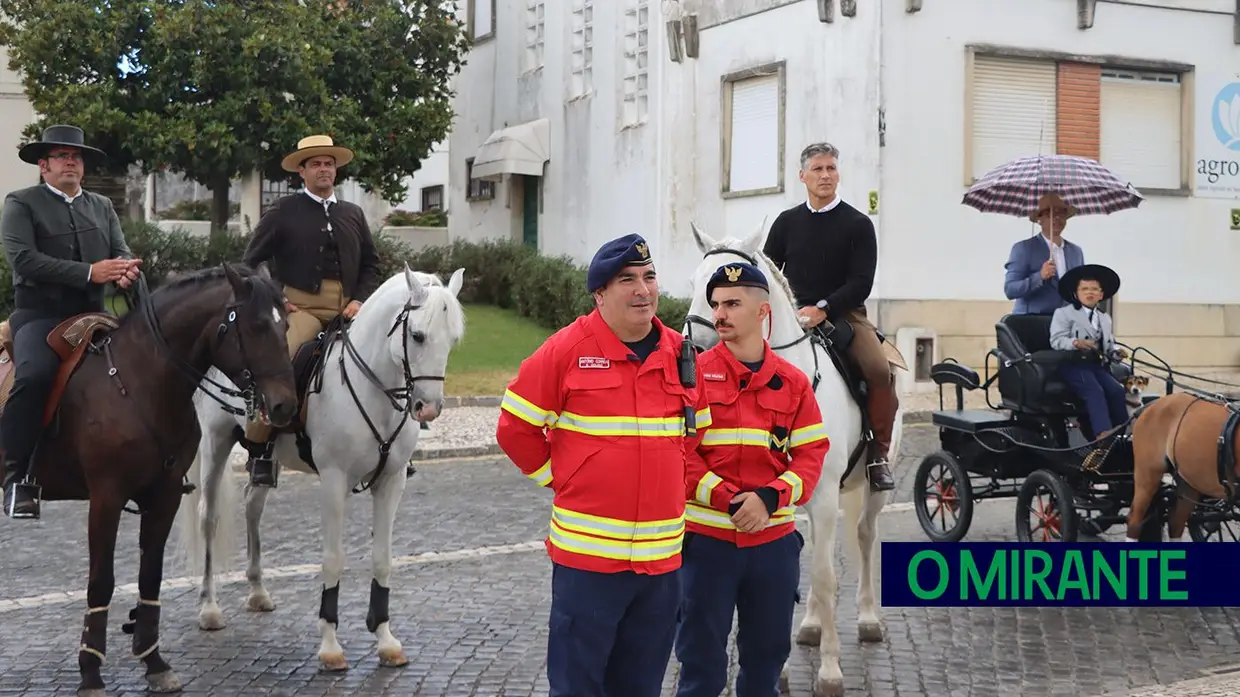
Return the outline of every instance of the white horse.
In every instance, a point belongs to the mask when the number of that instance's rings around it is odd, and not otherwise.
[[[399,666],[407,663],[401,643],[390,633],[388,612],[393,526],[406,483],[406,466],[414,452],[419,432],[418,422],[435,420],[443,406],[443,381],[449,353],[464,335],[465,316],[457,297],[465,269],[455,270],[446,286],[433,275],[413,272],[407,267],[385,281],[363,305],[347,329],[326,349],[320,377],[313,380],[306,398],[306,431],[311,443],[311,457],[320,480],[323,551],[319,658],[322,670],[343,671],[349,667],[336,635],[339,583],[345,563],[343,533],[346,500],[351,490],[369,487],[374,515],[372,545],[373,570],[367,628],[377,636],[380,665]],[[215,590],[216,566],[232,558],[237,487],[227,462],[245,421],[202,399],[197,409],[202,432],[198,455],[188,475],[199,487],[181,507],[177,523],[193,569],[201,572],[199,627],[208,631],[225,627]],[[275,606],[263,583],[259,524],[270,488],[254,488],[245,480],[249,594],[245,605],[249,611],[272,611]],[[273,452],[278,468],[310,473],[315,469],[302,459],[293,433],[279,434]]]
[[[718,341],[704,289],[713,272],[730,262],[748,261],[760,268],[770,281],[770,345],[774,351],[814,379],[821,376],[815,392],[831,443],[819,481],[807,508],[810,518],[812,555],[811,584],[806,613],[797,633],[796,643],[820,646],[821,662],[813,689],[816,697],[844,695],[844,682],[840,664],[840,644],[836,626],[837,576],[835,566],[836,524],[842,500],[851,551],[860,561],[858,634],[862,642],[881,642],[884,637],[877,592],[878,518],[890,492],[872,492],[868,484],[862,427],[862,414],[845,381],[822,346],[811,340],[798,319],[794,296],[785,277],[761,251],[765,235],[762,226],[744,240],[729,238],[716,242],[692,224],[694,239],[704,257],[692,276],[692,299],[685,329],[699,346],[710,346]],[[899,450],[902,431],[901,414],[897,412],[890,450],[893,459]],[[860,456],[844,480],[850,459]],[[780,681],[786,686],[786,665]]]

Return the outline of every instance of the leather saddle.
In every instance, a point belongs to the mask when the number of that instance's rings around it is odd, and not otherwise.
[[[119,319],[108,313],[94,312],[75,315],[63,321],[48,333],[46,339],[48,344],[62,360],[44,411],[43,426],[49,426],[55,415],[67,384],[91,346],[97,339],[109,334],[119,326]],[[7,319],[0,323],[0,414],[7,404],[14,382],[16,362],[11,326]]]
[[[841,318],[830,323],[821,324],[813,329],[815,342],[822,346],[848,387],[851,395],[864,412],[868,396],[868,385],[860,369],[848,352],[855,335],[855,329],[848,320]],[[875,329],[880,345],[884,348],[890,366],[907,369],[902,357],[890,344],[883,333]]]

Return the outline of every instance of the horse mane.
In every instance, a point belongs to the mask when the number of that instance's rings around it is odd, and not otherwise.
[[[780,287],[795,307],[795,295],[786,277],[773,261],[760,250],[756,250],[751,255],[757,259],[765,262],[771,276],[770,280]],[[717,242],[712,246],[710,251],[739,251],[740,240],[726,238]]]
[[[203,291],[203,286],[222,280],[227,281],[223,264],[196,271],[178,275],[170,278],[149,292],[152,305],[175,304],[187,296],[195,295]],[[234,262],[230,267],[244,279],[253,279],[252,288],[249,305],[257,304],[263,307],[270,305],[282,305],[284,295],[282,287],[274,280],[261,274],[250,266]],[[120,324],[141,313],[141,306],[134,308],[120,320]]]

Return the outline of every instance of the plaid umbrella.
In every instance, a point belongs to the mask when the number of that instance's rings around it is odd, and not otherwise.
[[[1068,204],[1076,208],[1078,214],[1107,214],[1121,210],[1136,208],[1144,198],[1134,187],[1094,160],[1078,156],[1060,155],[1040,155],[1016,159],[989,171],[964,194],[962,203],[980,211],[1027,217],[1033,213],[1041,196],[1048,193],[1057,193]]]

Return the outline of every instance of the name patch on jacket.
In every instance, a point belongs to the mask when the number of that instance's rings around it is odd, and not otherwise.
[[[727,377],[725,373],[704,373],[703,375],[704,379],[714,381],[726,381]]]
[[[610,362],[608,358],[602,357],[591,357],[583,356],[578,358],[578,367],[584,369],[606,369],[610,367]]]

